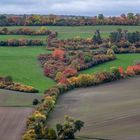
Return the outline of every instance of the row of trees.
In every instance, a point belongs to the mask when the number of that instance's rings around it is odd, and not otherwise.
[[[140,15],[139,13],[135,14],[133,13],[130,13],[126,14],[121,14],[120,16],[116,17],[106,17],[102,14],[100,14],[97,16],[92,17],[76,16],[64,16],[50,15],[46,16],[36,15],[24,15],[20,16],[6,15],[0,15],[0,26],[4,26],[21,25],[27,25],[31,26],[36,25],[34,26],[45,25],[57,25],[64,26],[77,25],[75,26],[84,25],[140,25]]]
[[[4,41],[0,41],[0,46],[42,46],[43,45],[43,41],[41,40],[33,39],[35,40],[30,39],[32,40],[26,39],[22,38],[24,39],[9,39]]]
[[[128,30],[122,30],[121,28],[116,31],[110,33],[109,36],[108,40],[105,40],[101,37],[100,30],[96,30],[94,34],[92,40],[93,38],[93,43],[96,44],[102,44],[103,42],[112,41],[110,42],[115,43],[123,41],[131,43],[135,43],[140,41],[140,32],[138,31],[132,32],[128,32]]]
[[[16,35],[49,35],[53,32],[49,30],[48,31],[45,27],[41,27],[41,28],[37,30],[27,27],[23,27],[18,29],[17,27],[17,29],[9,30],[9,29],[5,27],[5,28],[0,29],[0,34],[3,35],[11,35],[9,34]]]
[[[137,32],[129,32],[126,30],[118,29],[118,30],[111,33],[110,32],[110,36],[109,36],[111,41],[114,42],[120,42],[121,40],[128,41],[131,43],[134,43],[140,41],[140,32],[136,31]]]

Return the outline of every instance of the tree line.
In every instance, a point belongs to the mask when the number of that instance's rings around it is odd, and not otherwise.
[[[112,16],[106,17],[102,14],[100,14],[96,16],[92,17],[78,16],[67,16],[49,15],[0,15],[0,26],[41,26],[45,25],[50,26],[48,25],[57,26],[74,26],[91,25],[140,25],[140,15],[139,13],[135,14],[133,13],[130,13],[126,14],[122,14],[119,16]]]

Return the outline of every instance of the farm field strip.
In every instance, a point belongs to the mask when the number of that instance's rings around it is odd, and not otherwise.
[[[0,107],[32,107],[33,105],[32,106],[32,101],[35,99],[41,99],[41,95],[40,94],[32,93],[25,93],[13,91],[0,89]]]
[[[139,85],[140,81],[140,76],[130,79],[123,80],[112,83],[108,83],[100,86],[88,88],[83,88],[68,92],[67,94],[63,94],[58,100],[56,107],[49,117],[48,122],[49,125],[55,127],[55,123],[63,122],[64,115],[69,115],[84,121],[85,122],[85,126],[80,133],[77,134],[77,136],[84,137],[94,138],[107,139],[111,139],[116,140],[121,139],[125,140],[132,139],[140,139],[140,133],[139,135],[140,127],[140,111],[139,109],[140,95],[139,93],[140,89]]]
[[[0,132],[0,140],[21,140],[21,138],[26,126],[26,121],[28,116],[32,113],[33,109],[34,108],[24,108],[20,107],[22,108],[12,107],[0,107],[0,125],[1,123]]]
[[[17,29],[23,27],[29,27],[35,29],[40,29],[40,27],[46,27],[47,29],[56,31],[61,32],[66,32],[70,31],[68,32],[74,32],[72,31],[79,32],[77,31],[81,32],[83,31],[87,32],[91,32],[91,28],[93,30],[100,29],[102,31],[109,32],[114,31],[119,28],[126,29],[129,31],[138,31],[140,30],[140,26],[129,26],[113,25],[100,25],[96,26],[1,26],[0,28],[6,27],[10,29]]]

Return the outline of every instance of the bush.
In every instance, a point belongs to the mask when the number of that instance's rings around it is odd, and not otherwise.
[[[62,50],[59,50],[58,49],[54,50],[54,52],[52,54],[53,57],[57,59],[63,59],[65,54],[66,53]]]
[[[112,56],[112,57],[116,55],[115,54],[113,50],[112,49],[108,49],[107,51],[107,55]]]
[[[133,67],[134,66],[128,66],[126,72],[126,73],[128,76],[132,76],[136,74],[135,73]]]
[[[84,122],[83,122],[80,120],[75,120],[71,117],[67,116],[65,116],[65,120],[64,124],[57,124],[56,126],[58,138],[59,140],[70,139],[75,139],[75,134],[76,132],[82,130],[80,129],[84,126]]]
[[[35,105],[39,104],[39,100],[38,99],[34,99],[32,104]]]
[[[115,45],[114,45],[110,48],[116,53],[120,52],[119,51],[118,47]]]

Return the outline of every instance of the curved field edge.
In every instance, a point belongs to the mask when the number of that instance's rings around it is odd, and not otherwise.
[[[0,132],[0,139],[3,140],[21,140],[22,136],[23,133],[26,127],[26,121],[28,116],[32,113],[33,109],[31,108],[9,107],[0,107],[0,125],[1,123]]]
[[[117,140],[120,139],[126,140],[129,139],[140,139],[140,133],[139,135],[140,127],[140,111],[139,109],[140,95],[139,93],[140,89],[139,85],[140,81],[140,76],[137,76],[137,77],[114,82],[115,83],[109,83],[94,87],[78,89],[69,92],[60,96],[57,102],[57,104],[54,110],[50,115],[48,120],[48,124],[51,126],[55,127],[55,123],[63,122],[64,115],[69,115],[82,120],[85,122],[85,126],[80,133],[76,135],[82,137],[109,139]]]

